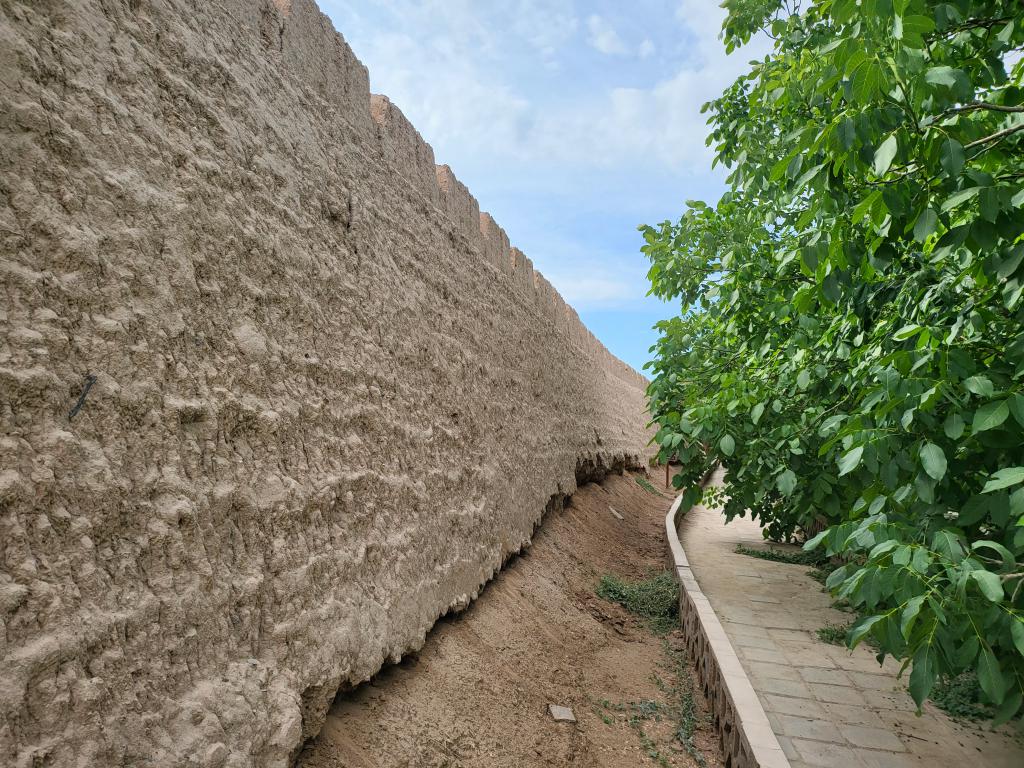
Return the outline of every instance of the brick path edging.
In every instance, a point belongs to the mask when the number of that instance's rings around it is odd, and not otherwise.
[[[694,577],[678,534],[682,495],[678,495],[666,516],[666,533],[670,558],[680,585],[680,618],[685,634],[687,647],[695,662],[698,680],[710,704],[715,726],[720,735],[727,768],[790,768],[790,764],[769,722],[762,706],[718,618]]]

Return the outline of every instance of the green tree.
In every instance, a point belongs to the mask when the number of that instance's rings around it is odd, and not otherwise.
[[[826,529],[808,543],[846,560],[827,585],[865,614],[847,636],[853,646],[870,633],[883,652],[908,661],[910,692],[920,705],[939,676],[974,670],[1000,721],[1015,716],[1024,701],[1024,388],[1024,91],[1019,53],[1024,45],[1024,12],[1019,0],[818,0],[801,9],[776,0],[726,0],[725,46],[732,51],[763,30],[774,40],[774,51],[707,106],[716,161],[728,169],[728,190],[715,206],[692,201],[679,222],[642,227],[653,294],[682,303],[683,315],[661,323],[649,395],[662,458],[678,453],[686,469],[676,480],[689,504],[700,498],[699,477],[718,461],[728,469],[727,516],[754,514],[772,538]]]

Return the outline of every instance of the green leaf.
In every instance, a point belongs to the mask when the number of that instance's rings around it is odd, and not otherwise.
[[[972,431],[976,433],[989,430],[999,426],[1006,420],[1009,415],[1009,409],[1008,404],[1004,401],[995,401],[987,403],[979,408],[976,412],[972,424]]]
[[[952,177],[956,177],[963,168],[965,160],[964,150],[962,144],[954,139],[947,137],[942,142],[940,146],[940,164],[948,176]]]
[[[992,382],[984,376],[977,375],[968,378],[964,380],[964,387],[970,392],[979,396],[988,397],[993,395],[994,389]]]
[[[1020,616],[1011,617],[1011,637],[1014,645],[1018,652],[1024,658],[1024,617]]]
[[[942,204],[941,209],[944,213],[979,195],[980,187],[973,187],[958,192],[952,195]]]
[[[755,427],[759,422],[764,412],[765,408],[764,403],[758,403],[752,408],[751,415],[751,419]]]
[[[903,39],[905,44],[912,47],[921,48],[924,46],[924,36],[935,29],[935,23],[930,16],[918,14],[910,14],[903,17],[902,23],[903,29]]]
[[[1002,602],[1004,595],[1002,586],[998,575],[986,570],[977,570],[969,572],[969,578],[976,583],[984,596],[991,602]]]
[[[820,532],[805,543],[803,549],[807,551],[810,551],[816,548],[828,535],[830,531],[826,530]]]
[[[837,132],[839,140],[843,149],[848,150],[852,148],[856,139],[856,130],[854,121],[847,117],[840,122],[837,128]]]
[[[898,150],[898,143],[896,135],[892,133],[876,150],[874,156],[874,169],[877,176],[884,176],[891,166]]]
[[[928,236],[935,232],[938,224],[938,215],[932,208],[926,208],[918,218],[914,227],[914,238],[919,242],[924,242]]]
[[[928,697],[938,677],[937,660],[933,649],[930,645],[926,644],[920,647],[914,655],[912,669],[909,682],[909,691],[919,709]]]
[[[1024,258],[1024,243],[1020,243],[1003,257],[999,259],[999,264],[997,270],[997,274],[1001,279],[1006,279],[1014,275]]]
[[[1024,525],[1024,488],[1020,488],[1012,492],[1009,497],[1009,512],[1011,516],[1021,518],[1017,525]]]
[[[965,430],[965,423],[959,413],[954,412],[949,414],[944,422],[943,428],[945,433],[950,439],[955,440],[959,439],[963,434]]]
[[[840,477],[848,474],[856,469],[860,464],[862,459],[864,448],[863,446],[857,446],[840,457],[838,461],[839,471]]]
[[[825,437],[833,433],[846,417],[840,413],[835,415],[831,416],[821,424],[818,430],[818,435],[821,437]]]
[[[950,87],[956,84],[956,78],[954,75],[954,70],[948,66],[937,66],[931,68],[926,72],[925,77],[926,82],[932,84]]]
[[[911,630],[925,600],[926,595],[918,595],[907,601],[901,615],[900,629],[904,639],[909,639]]]
[[[871,630],[874,625],[885,617],[880,615],[875,615],[862,618],[853,625],[847,637],[847,645],[851,648],[855,648]]]
[[[992,720],[992,727],[996,728],[1004,724],[1016,715],[1021,705],[1024,700],[1024,696],[1019,688],[1015,688],[1007,692],[1002,704],[996,708]]]
[[[1002,702],[1006,689],[1006,685],[1000,665],[990,648],[983,647],[979,656],[977,669],[979,685],[987,696],[997,705]]]
[[[990,550],[998,555],[1002,561],[1002,568],[1007,571],[1012,571],[1016,566],[1016,561],[1014,555],[1004,546],[997,541],[980,540],[972,543],[971,549],[976,552],[980,550]]]
[[[885,80],[885,75],[880,64],[876,60],[872,59],[864,62],[855,72],[852,78],[852,86],[854,99],[861,104],[866,104],[872,101],[880,90]]]
[[[801,370],[797,378],[797,384],[798,388],[802,390],[806,390],[810,383],[810,376],[807,370]]]
[[[898,341],[902,341],[917,335],[922,330],[920,326],[913,324],[906,325],[899,329],[893,336],[894,340]]]
[[[927,474],[937,481],[942,479],[946,473],[947,465],[946,457],[941,447],[929,442],[922,447],[920,453],[922,464]]]
[[[991,223],[995,223],[1001,208],[999,189],[995,187],[987,187],[982,189],[979,195],[979,209],[985,219]]]
[[[1007,399],[1010,410],[1015,419],[1019,425],[1024,426],[1024,395],[1019,394],[1015,394]]]
[[[776,483],[778,490],[785,496],[791,495],[796,488],[797,480],[795,473],[788,469],[778,476]]]
[[[950,530],[939,530],[932,536],[932,548],[938,553],[955,563],[961,562],[965,558],[965,553],[959,537],[956,533]]]
[[[700,502],[703,496],[703,488],[699,485],[687,487],[682,496],[681,508],[685,511],[687,511]],[[682,479],[680,475],[673,477],[673,484],[678,479]]]
[[[971,90],[971,82],[964,70],[945,66],[937,66],[929,69],[925,74],[925,82],[944,89],[950,89],[957,95],[965,94]]]
[[[918,573],[923,574],[927,573],[932,563],[932,558],[925,548],[921,547],[915,548],[911,564],[912,569]]]
[[[982,493],[988,493],[1016,485],[1024,481],[1024,467],[1013,467],[1003,468],[992,474],[983,489]]]
[[[882,194],[878,189],[865,197],[853,210],[851,214],[851,221],[855,224],[860,222],[864,217],[881,198]]]
[[[784,177],[792,159],[791,155],[787,155],[775,164],[771,169],[769,177],[771,181],[779,181]]]
[[[732,456],[735,449],[735,442],[732,436],[726,433],[719,441],[719,447],[726,456]]]

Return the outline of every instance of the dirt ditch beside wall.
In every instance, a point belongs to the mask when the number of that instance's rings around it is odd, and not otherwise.
[[[513,560],[464,613],[440,620],[419,653],[383,671],[371,681],[337,698],[318,737],[306,746],[298,761],[301,768],[488,767],[661,765],[668,766],[721,765],[716,736],[705,720],[702,698],[692,688],[678,630],[661,637],[624,609],[594,595],[601,575],[613,574],[632,581],[664,568],[663,518],[670,501],[641,488],[631,473],[582,486],[564,505],[554,503],[529,549]],[[546,710],[549,702],[573,708],[578,724],[555,722]],[[691,752],[678,737],[691,700],[694,731]]]

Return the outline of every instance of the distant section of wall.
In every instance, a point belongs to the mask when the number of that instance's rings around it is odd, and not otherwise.
[[[527,543],[550,497],[574,491],[577,475],[638,462],[646,446],[644,378],[609,354],[500,228],[385,97],[369,95],[367,71],[310,0],[82,0],[72,3],[10,0],[0,6],[0,624],[0,764],[15,766],[283,766],[318,727],[338,687],[357,684],[420,644],[439,615],[467,605],[508,556]]]

